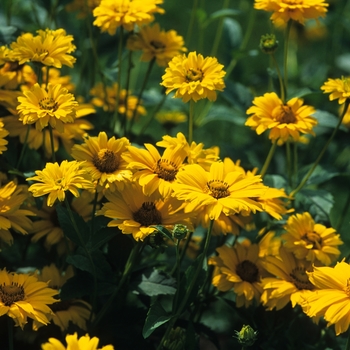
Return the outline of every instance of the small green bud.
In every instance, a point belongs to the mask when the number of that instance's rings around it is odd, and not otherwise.
[[[276,50],[278,47],[278,41],[276,40],[276,36],[273,34],[265,34],[267,35],[262,35],[262,36],[260,40],[260,44],[259,46],[262,51],[267,54],[273,54]]]
[[[243,345],[241,346],[252,346],[256,340],[257,338],[257,331],[254,331],[253,328],[248,325],[243,325],[242,329],[238,332],[239,331],[235,331],[236,335],[235,337],[237,338],[239,343]]]
[[[173,233],[173,237],[179,240],[181,240],[185,238],[189,231],[187,227],[187,226],[181,224],[177,224],[175,225],[174,226]]]

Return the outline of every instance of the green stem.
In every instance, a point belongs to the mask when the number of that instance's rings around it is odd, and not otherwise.
[[[8,317],[8,340],[9,350],[14,350],[13,328],[14,324],[13,323],[12,318]]]
[[[349,331],[348,336],[346,344],[345,350],[350,350],[350,329]]]
[[[346,217],[347,217],[346,214],[349,209],[350,203],[350,188],[348,191],[348,195],[345,203],[343,206],[341,214],[335,226],[336,231],[339,232],[341,228]]]
[[[22,161],[27,145],[27,143],[31,126],[29,123],[27,126],[27,129],[23,145],[21,151],[19,159],[16,166],[16,169],[19,169],[19,167]]]
[[[216,56],[218,49],[221,37],[222,37],[222,33],[223,29],[224,18],[222,16],[219,21],[219,22],[216,33],[211,53],[211,56]],[[228,9],[230,0],[224,0],[222,10]]]
[[[275,140],[272,144],[269,152],[264,164],[260,173],[261,177],[265,177],[264,176],[266,173],[272,159],[276,149],[277,145],[277,140]]]
[[[188,29],[186,37],[186,45],[188,46],[190,43],[191,38],[194,24],[195,19],[197,11],[198,4],[198,0],[194,0],[193,4],[193,8],[192,8],[190,20]]]
[[[54,164],[56,161],[54,145],[54,142],[53,131],[52,127],[49,123],[49,128],[50,140],[52,155],[52,160]]]
[[[280,89],[280,93],[281,99],[284,105],[285,103],[285,87],[283,82],[283,78],[277,61],[274,54],[271,54],[271,57],[277,72],[279,81]]]
[[[185,255],[187,249],[192,238],[193,232],[189,232],[188,236],[185,241],[184,247],[182,248],[180,258],[180,265],[181,263],[182,262]]]
[[[94,233],[94,225],[95,219],[96,209],[98,198],[98,192],[96,188],[93,202],[93,207],[91,215],[91,235],[95,234]]]
[[[335,136],[338,130],[347,111],[350,103],[350,99],[347,99],[344,104],[344,108],[342,114],[339,119],[338,123],[332,133],[330,137],[324,146],[315,162],[306,175],[305,175],[303,179],[296,189],[295,189],[290,193],[290,197],[294,197],[303,187],[306,183],[314,171],[321,160],[327,149],[330,144]]]
[[[291,141],[287,140],[286,145],[286,149],[287,167],[288,181],[289,185],[291,185],[292,171],[292,164],[291,149],[290,142]]]
[[[292,185],[294,186],[295,184],[298,171],[298,144],[297,142],[293,142],[293,172]]]
[[[290,19],[287,24],[286,30],[285,33],[284,52],[284,88],[285,96],[287,97],[288,77],[288,52],[289,42],[290,32],[292,24],[292,22]],[[283,101],[284,103],[286,102],[284,101]]]
[[[190,146],[193,140],[193,134],[194,116],[194,105],[195,103],[191,98],[190,103],[189,117],[188,124],[189,129],[188,136],[188,143]]]

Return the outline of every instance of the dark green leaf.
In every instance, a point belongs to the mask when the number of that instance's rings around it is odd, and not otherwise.
[[[224,21],[224,41],[226,45],[229,49],[233,50],[239,48],[240,45],[242,40],[242,30],[241,26],[238,21],[235,20],[230,18],[225,18]]]
[[[318,165],[315,169],[310,177],[307,182],[306,185],[319,184],[323,183],[339,175],[339,173],[337,172],[332,172],[325,169]],[[301,170],[301,173],[306,173],[310,168],[310,166],[306,167]]]
[[[205,27],[209,25],[212,22],[217,19],[230,16],[235,16],[239,14],[240,12],[236,10],[232,9],[222,9],[212,13],[208,19],[207,19],[203,25],[203,27]]]
[[[94,234],[89,241],[87,245],[87,249],[92,252],[98,249],[103,245],[109,241],[111,239],[117,234],[117,232],[115,228],[103,228],[94,233]]]
[[[142,334],[144,338],[148,338],[153,332],[154,330],[170,320],[171,316],[166,312],[162,306],[159,301],[155,301],[151,306],[147,314],[146,320],[143,329]]]
[[[217,106],[213,106],[207,114],[198,124],[202,126],[210,122],[224,121],[227,122],[234,123],[232,124],[243,126],[246,120],[246,115],[242,112],[232,107],[222,106],[224,105],[219,105]]]
[[[0,29],[0,44],[8,44],[16,40],[16,36],[15,34],[17,30],[17,28],[13,26],[1,26]]]
[[[93,292],[93,277],[89,273],[82,271],[78,270],[76,274],[71,278],[67,280],[62,287],[60,293],[60,300],[69,300],[79,298],[81,298],[90,294]]]
[[[312,116],[317,119],[318,123],[314,130],[315,130],[316,135],[320,135],[318,134],[325,132],[323,131],[327,131],[323,129],[330,129],[328,128],[334,129],[338,123],[339,122],[339,118],[333,114],[330,113],[326,111],[320,110],[316,110],[316,111]],[[344,131],[348,131],[348,130],[344,125],[340,125],[340,129]]]

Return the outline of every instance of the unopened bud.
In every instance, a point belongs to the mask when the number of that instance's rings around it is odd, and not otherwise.
[[[273,34],[267,34],[262,36],[260,40],[260,48],[264,53],[269,54],[273,54],[276,50],[278,47],[278,41],[276,40],[276,36]]]
[[[256,340],[257,338],[257,331],[254,331],[253,328],[248,325],[243,325],[242,329],[238,332],[239,331],[235,331],[236,335],[235,337],[237,338],[239,343],[243,345],[241,346],[252,346]]]

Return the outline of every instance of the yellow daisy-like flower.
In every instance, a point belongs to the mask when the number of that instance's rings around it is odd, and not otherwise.
[[[166,66],[173,57],[188,50],[184,46],[184,40],[182,36],[178,35],[176,31],[174,30],[167,31],[161,30],[159,24],[157,23],[152,26],[145,26],[141,28],[139,32],[129,37],[127,44],[127,48],[132,51],[142,50],[141,61],[150,61],[154,58],[159,66]]]
[[[196,164],[188,165],[182,171],[177,174],[177,180],[173,187],[175,196],[179,199],[187,202],[185,209],[186,212],[194,212],[205,207],[211,221],[218,218],[220,214],[231,215],[239,213],[246,215],[250,213],[263,210],[262,206],[255,198],[262,196],[268,188],[261,183],[261,176],[252,176],[246,177],[239,172],[230,172],[225,175],[223,162],[216,162],[211,165],[210,172],[205,171],[202,167]]]
[[[70,161],[64,160],[60,165],[57,163],[46,163],[45,169],[35,171],[36,175],[27,179],[27,181],[37,181],[40,183],[36,183],[30,186],[28,190],[33,193],[34,198],[48,194],[47,203],[48,206],[53,206],[56,200],[63,201],[65,200],[65,192],[69,191],[76,197],[80,197],[79,189],[94,189],[95,187],[89,174],[83,169],[82,169],[77,161]]]
[[[186,152],[181,144],[174,148],[166,148],[161,156],[158,151],[152,144],[145,144],[145,149],[141,149],[134,146],[128,146],[128,152],[122,155],[124,159],[128,164],[128,169],[136,171],[134,177],[143,188],[145,195],[149,195],[158,190],[164,198],[168,197],[172,192],[172,187],[179,171],[183,166],[184,159],[186,158]]]
[[[105,132],[100,132],[97,137],[86,137],[83,144],[73,146],[72,151],[72,157],[79,161],[84,161],[81,166],[90,174],[94,180],[98,180],[98,184],[103,188],[110,188],[112,191],[116,189],[122,190],[125,182],[131,180],[132,176],[132,172],[127,169],[128,164],[121,156],[127,149],[130,144],[129,140],[124,137],[116,140],[114,136],[109,139]]]
[[[58,300],[52,297],[58,295],[57,291],[48,287],[47,283],[38,281],[34,275],[10,273],[4,269],[0,271],[0,316],[6,315],[6,314],[14,320],[16,326],[20,326],[22,329],[27,322],[28,317],[39,323],[46,325],[50,322],[48,318],[52,313],[52,312],[48,305],[55,303]]]
[[[179,210],[182,203],[171,197],[162,200],[158,194],[154,193],[149,196],[144,194],[141,186],[136,183],[127,184],[122,192],[117,191],[113,192],[106,191],[106,197],[109,202],[105,203],[100,211],[97,212],[97,215],[102,215],[114,219],[108,223],[109,227],[117,227],[121,230],[123,234],[132,234],[135,240],[139,240],[143,241],[146,237],[156,231],[153,225],[161,225],[171,230],[175,224],[184,224],[188,225],[187,219],[189,215],[177,210]]]
[[[187,116],[185,113],[177,111],[162,111],[158,113],[157,113],[155,117],[156,119],[157,120],[167,128],[170,128],[180,123],[187,121]]]
[[[293,215],[288,220],[284,228],[286,232],[280,237],[285,241],[284,245],[287,250],[294,253],[295,256],[299,259],[305,259],[313,263],[320,262],[325,265],[329,265],[339,257],[340,253],[338,246],[344,243],[333,228],[328,228],[324,225],[315,223],[311,216],[307,211],[305,213]]]
[[[7,146],[8,142],[7,140],[5,140],[5,137],[9,135],[9,132],[5,129],[4,128],[4,123],[2,122],[0,122],[0,154],[1,154],[7,150],[6,144]]]
[[[310,282],[306,271],[312,271],[311,263],[304,260],[296,259],[292,253],[287,252],[285,248],[282,246],[279,251],[279,257],[269,255],[264,258],[263,265],[266,270],[275,277],[267,277],[262,279],[262,284],[264,291],[261,297],[261,300],[264,306],[266,306],[268,310],[274,309],[279,310],[285,307],[290,301],[293,307],[301,303],[314,287]]]
[[[136,25],[140,26],[153,22],[155,13],[164,13],[164,10],[158,7],[158,4],[162,4],[164,0],[102,0],[99,6],[93,10],[93,14],[96,18],[93,24],[101,28],[102,33],[107,31],[110,35],[116,34],[116,29],[120,26],[129,31],[132,31]]]
[[[238,243],[237,242],[233,248],[225,245],[216,249],[218,256],[209,258],[208,264],[216,266],[213,276],[212,284],[220,291],[226,292],[232,289],[236,294],[236,306],[240,307],[244,306],[247,307],[252,304],[254,300],[258,305],[260,302],[260,297],[263,290],[260,282],[263,271],[260,259],[258,255],[259,251],[258,245],[254,244],[246,247]]]
[[[176,90],[174,98],[181,98],[185,103],[191,100],[195,101],[206,98],[211,101],[215,101],[217,97],[216,91],[223,91],[225,84],[223,78],[226,73],[223,69],[223,65],[219,64],[216,58],[212,57],[208,57],[204,58],[202,55],[195,52],[190,52],[187,58],[185,54],[176,56],[169,62],[168,68],[166,68],[165,73],[162,77],[162,84],[166,89],[166,94],[169,94],[171,91]]]
[[[341,104],[345,103],[346,100],[350,98],[350,77],[342,77],[341,79],[337,78],[338,79],[328,79],[321,88],[324,92],[325,93],[330,93],[329,99],[332,101],[338,99],[338,103]]]
[[[37,83],[29,91],[25,91],[23,97],[18,97],[19,104],[17,108],[19,115],[19,119],[25,124],[35,124],[37,130],[41,131],[44,128],[50,124],[51,128],[56,128],[60,133],[64,132],[64,123],[73,123],[76,116],[76,111],[75,109],[78,105],[74,98],[75,97],[59,84],[56,85],[48,84],[48,91],[44,88],[40,87]]]
[[[320,17],[324,17],[327,11],[328,3],[325,2],[325,0],[255,0],[254,8],[270,12],[272,11],[273,13],[271,17],[272,22],[277,26],[281,26],[285,24],[290,20],[296,21],[304,25],[305,19],[316,19]]]
[[[60,341],[55,338],[48,338],[49,342],[41,345],[41,350],[100,350],[114,350],[114,347],[111,345],[106,345],[101,348],[97,348],[100,340],[96,337],[90,338],[88,334],[79,338],[76,332],[72,335],[66,335],[66,339],[67,347],[64,346]]]
[[[47,29],[46,30],[37,30],[38,35],[35,36],[30,33],[26,33],[17,38],[17,41],[12,43],[11,47],[13,51],[12,57],[21,64],[30,61],[35,62],[39,62],[47,66],[53,66],[57,68],[61,68],[63,64],[72,68],[76,60],[73,56],[69,55],[77,48],[72,43],[73,39],[73,35],[67,35],[64,29],[53,30]]]
[[[28,216],[35,216],[35,213],[29,210],[25,209],[21,209],[22,204],[28,199],[28,195],[22,188],[18,186],[12,181],[5,185],[0,188],[0,239],[4,241],[8,244],[12,244],[13,238],[10,230],[23,234],[28,234],[32,227],[32,223]]]
[[[268,130],[270,130],[269,137],[273,142],[277,141],[278,145],[281,145],[291,138],[295,141],[299,141],[300,137],[300,133],[314,135],[312,128],[317,124],[317,120],[311,116],[316,110],[311,106],[303,105],[303,100],[295,97],[284,104],[274,91],[273,93],[267,93],[262,96],[254,98],[253,102],[253,106],[248,109],[246,114],[254,114],[248,118],[245,124],[246,126],[250,126],[259,135]]]
[[[349,284],[350,276],[350,265],[344,261],[336,263],[338,264],[334,267],[315,267],[313,272],[308,273],[310,282],[317,288],[311,293],[307,295],[306,299],[302,305],[304,312],[310,317],[316,317],[317,319],[322,316],[328,322],[327,326],[335,325],[336,336],[348,330],[350,322],[350,288]]]

